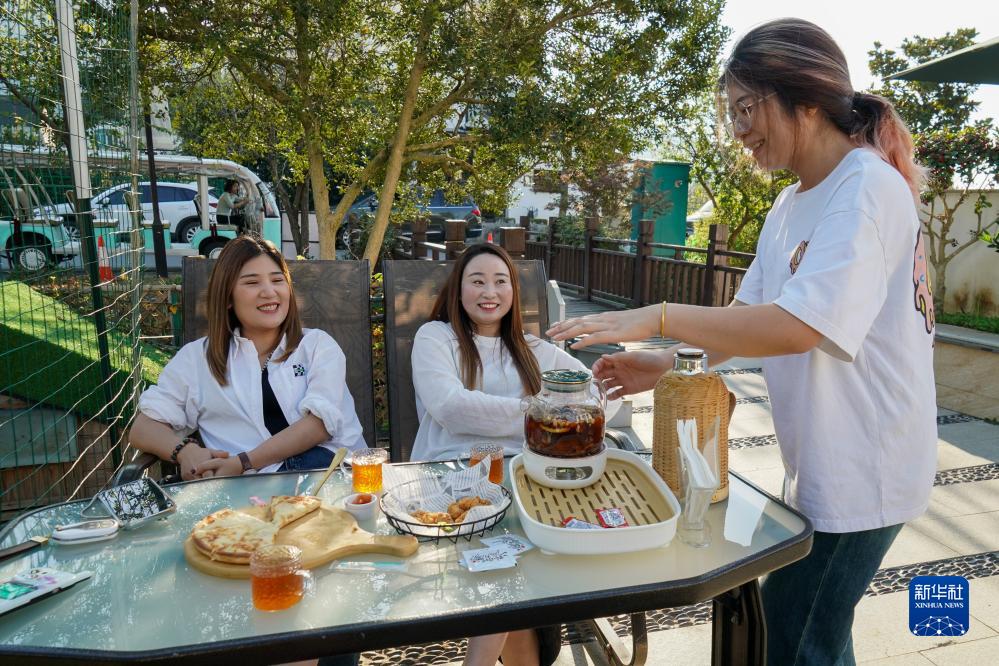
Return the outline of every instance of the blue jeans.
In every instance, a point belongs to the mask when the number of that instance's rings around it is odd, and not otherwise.
[[[855,609],[901,528],[901,524],[877,529],[843,534],[815,532],[812,550],[806,558],[771,573],[764,580],[761,587],[762,602],[767,625],[767,663],[774,666],[851,666],[855,664],[852,640],[852,627]]]
[[[318,445],[301,453],[290,457],[286,459],[278,471],[291,471],[321,469],[325,469],[332,461],[334,454],[330,449]]]

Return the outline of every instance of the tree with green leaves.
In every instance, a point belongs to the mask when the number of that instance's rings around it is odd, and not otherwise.
[[[62,67],[55,2],[43,0],[21,0],[0,10],[0,87],[26,111],[29,116],[15,118],[14,126],[2,140],[27,146],[69,149],[69,138],[64,109]],[[75,5],[74,19],[76,31],[88,37],[77,41],[77,54],[85,115],[91,129],[107,122],[119,124],[127,117],[127,102],[111,108],[97,102],[124,97],[120,86],[126,86],[129,79],[127,58],[120,57],[121,40],[128,37],[118,20],[120,8],[92,2],[93,6]],[[91,148],[96,148],[95,142],[90,140]]]
[[[220,70],[211,73],[189,87],[184,95],[174,97],[171,105],[174,128],[181,139],[183,152],[209,157],[217,157],[262,167],[264,177],[270,181],[283,211],[287,214],[297,254],[308,255],[310,246],[309,211],[310,184],[307,161],[301,158],[305,153],[300,124],[295,122],[274,101],[246,82],[239,74]]]
[[[935,271],[934,294],[935,305],[942,313],[946,301],[947,287],[946,274],[948,265],[959,255],[984,237],[999,229],[999,215],[989,209],[992,205],[983,190],[999,185],[999,132],[987,125],[977,125],[959,129],[931,131],[916,137],[916,157],[928,170],[927,186],[921,196],[923,229],[928,238],[927,256]],[[958,210],[966,204],[972,204],[975,216],[975,225],[966,238],[955,237],[953,232]]]
[[[320,226],[321,257],[332,256],[332,236],[357,197],[367,188],[379,191],[378,207],[365,255],[374,262],[401,192],[419,196],[414,184],[466,189],[487,207],[498,208],[512,181],[538,163],[579,164],[613,153],[628,154],[656,136],[659,119],[676,115],[676,102],[704,87],[725,32],[718,24],[721,0],[409,0],[389,5],[362,0],[335,4],[336,10],[306,2],[256,3],[250,11],[232,11],[224,3],[157,0],[145,14],[146,34],[220,57],[219,64],[237,71],[300,123]],[[330,212],[323,160],[330,170],[343,176],[342,197]]]
[[[936,38],[917,36],[903,40],[899,50],[886,48],[879,42],[874,42],[874,48],[868,52],[870,73],[883,78],[880,86],[873,88],[870,92],[881,95],[891,100],[911,131],[916,135],[938,130],[954,130],[969,124],[971,116],[980,104],[971,97],[978,86],[957,82],[941,83],[899,80],[889,80],[885,77],[974,44],[978,34],[975,29],[963,28]]]
[[[989,211],[990,204],[982,190],[999,184],[999,134],[991,118],[972,122],[971,116],[980,104],[972,98],[977,86],[960,83],[939,83],[897,80],[885,80],[881,86],[871,91],[889,98],[914,134],[916,160],[927,168],[927,181],[921,196],[921,220],[928,239],[927,256],[934,269],[934,300],[937,311],[944,312],[947,290],[946,272],[950,263],[982,237],[999,228],[999,218]],[[883,78],[921,63],[973,44],[977,36],[975,29],[960,29],[938,38],[916,37],[903,40],[900,52],[884,48],[878,42],[869,53],[870,72]],[[967,204],[973,205],[977,223],[967,238],[953,237],[957,211]]]

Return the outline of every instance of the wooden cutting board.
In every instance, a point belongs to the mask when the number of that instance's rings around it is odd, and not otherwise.
[[[359,528],[354,517],[345,510],[333,507],[324,503],[321,508],[286,526],[278,531],[275,543],[298,546],[302,551],[302,566],[306,569],[312,569],[339,558],[360,553],[378,553],[405,557],[413,554],[418,549],[418,540],[412,536],[388,536],[376,535]],[[200,552],[194,545],[189,534],[184,544],[185,558],[192,567],[204,573],[218,577],[250,579],[249,566],[215,561]],[[247,507],[238,511],[266,520],[266,507]]]

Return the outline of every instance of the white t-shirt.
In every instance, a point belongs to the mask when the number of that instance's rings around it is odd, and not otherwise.
[[[934,317],[919,222],[910,190],[899,173],[869,149],[853,149],[817,187],[798,193],[799,183],[786,188],[778,197],[764,224],[755,258],[735,299],[747,304],[774,303],[823,335],[820,345],[808,353],[767,358],[762,363],[772,403],[773,419],[786,472],[785,493],[788,502],[811,519],[819,531],[844,533],[889,526],[913,519],[925,511],[935,474],[936,442],[936,410],[932,352]]]
[[[511,355],[506,349],[500,337],[473,336],[482,364],[479,390],[466,389],[461,380],[461,359],[457,337],[449,323],[434,321],[422,325],[415,337],[412,352],[413,381],[420,424],[411,455],[413,461],[454,459],[459,457],[477,440],[488,438],[489,442],[502,445],[508,455],[520,453],[524,440],[524,420],[521,402],[525,392]],[[524,335],[542,371],[554,369],[587,369],[580,361],[557,347],[531,335]]]
[[[150,418],[168,424],[182,436],[198,430],[206,447],[226,451],[232,454],[251,451],[272,436],[264,422],[261,371],[256,348],[251,340],[241,337],[237,328],[230,345],[227,386],[220,386],[210,371],[206,358],[207,338],[201,338],[182,347],[161,372],[157,385],[149,387],[140,397],[139,410]],[[320,329],[306,329],[298,347],[283,361],[271,360],[268,369],[268,380],[289,426],[308,412],[321,419],[331,438],[320,445],[333,450],[343,446],[353,449],[367,448],[352,397],[345,383],[346,363],[344,354],[333,338]],[[286,340],[283,336],[272,357],[277,359],[283,355]],[[276,463],[258,470],[262,472],[276,471],[281,463]]]

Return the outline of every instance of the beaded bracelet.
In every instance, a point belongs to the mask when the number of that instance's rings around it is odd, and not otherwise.
[[[174,463],[178,463],[178,455],[183,448],[192,443],[196,443],[196,439],[188,437],[185,438],[175,447],[170,456],[171,461]]]

